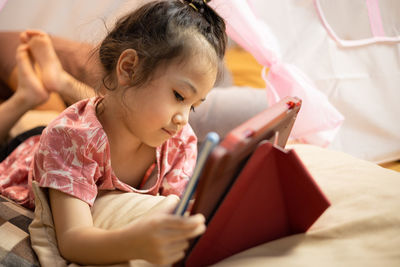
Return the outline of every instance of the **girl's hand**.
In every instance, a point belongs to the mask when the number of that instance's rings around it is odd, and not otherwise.
[[[135,233],[132,237],[132,245],[131,249],[137,258],[141,258],[153,263],[160,264],[172,264],[183,258],[185,254],[184,254],[189,245],[189,240],[203,233],[206,229],[204,216],[200,214],[188,217],[181,217],[176,215],[164,214],[155,214],[150,216],[141,218],[135,223],[131,225],[132,229]]]
[[[180,216],[171,214],[177,204],[177,198],[167,197],[163,203],[163,206],[158,208],[149,214],[145,215],[128,226],[131,231],[127,230],[133,235],[128,239],[131,241],[130,248],[135,258],[141,258],[153,263],[160,264],[172,264],[183,258],[185,251],[189,245],[189,240],[203,233],[206,229],[204,216],[199,214],[188,217]]]

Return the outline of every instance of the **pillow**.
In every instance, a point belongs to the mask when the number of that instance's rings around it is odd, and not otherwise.
[[[174,198],[178,201],[178,197],[174,195],[166,197],[116,191],[111,191],[107,192],[103,191],[98,196],[92,208],[92,214],[95,227],[106,229],[111,229],[123,226],[145,214],[162,210],[167,198]],[[32,246],[38,257],[39,261],[42,266],[63,267],[67,266],[72,267],[80,265],[68,262],[60,255],[57,244],[56,236],[47,194],[47,189],[40,188],[35,180],[32,185],[33,191],[35,195],[35,209],[34,218],[29,228],[30,235]],[[155,266],[145,260],[133,260],[129,262],[113,265],[118,267],[133,266]]]
[[[35,181],[32,183],[32,187],[35,197],[35,209],[34,218],[32,222],[29,227],[30,234],[32,247],[36,253],[42,266],[56,266],[54,267],[63,266],[67,266],[67,262],[61,257],[58,250],[55,232],[50,208],[45,192],[38,185]]]

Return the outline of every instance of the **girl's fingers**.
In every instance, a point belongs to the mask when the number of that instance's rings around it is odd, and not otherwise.
[[[177,239],[177,240],[172,242],[168,245],[168,249],[167,253],[168,257],[169,258],[165,259],[166,263],[169,264],[175,263],[184,258],[186,250],[189,248],[189,243],[188,239],[192,238],[197,236],[205,231],[205,227],[204,225],[202,226],[197,228],[192,232],[184,238],[181,235],[181,239]]]
[[[186,250],[189,246],[189,242],[186,240],[179,240],[177,241],[171,242],[167,247],[167,248],[169,251],[169,253],[174,253]]]
[[[167,259],[166,260],[167,264],[171,264],[175,263],[184,258],[185,254],[184,250],[179,252],[175,253],[169,255]]]
[[[176,262],[184,258],[186,249],[189,247],[189,242],[185,241],[181,241],[177,242],[174,242],[165,247],[164,253],[165,257],[162,261],[166,264],[171,264]]]
[[[188,223],[178,219],[178,220],[173,221],[172,219],[170,222],[165,222],[162,233],[163,233],[164,237],[170,241],[188,240],[204,233],[206,229],[206,227],[203,221],[196,219],[195,223],[190,222]]]
[[[158,214],[159,218],[162,222],[162,224],[166,230],[192,230],[200,225],[203,225],[205,221],[204,216],[200,214],[195,215],[188,217],[184,217],[176,215],[166,214],[164,215]]]
[[[177,216],[176,216],[180,225],[180,227],[187,228],[195,227],[195,226],[206,223],[205,222],[205,219],[203,215],[201,214],[195,214],[197,215],[192,215],[187,217]]]
[[[206,231],[206,227],[205,224],[201,224],[192,231],[188,233],[187,238],[191,239],[192,238],[196,237],[202,234]]]

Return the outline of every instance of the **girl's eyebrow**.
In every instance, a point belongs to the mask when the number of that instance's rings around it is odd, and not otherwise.
[[[194,94],[197,94],[198,92],[197,88],[192,84],[188,81],[186,80],[182,80],[184,79],[180,80],[189,87]]]
[[[182,79],[181,81],[189,87],[194,94],[197,94],[198,92],[197,88],[191,83],[189,81],[185,80]],[[200,100],[203,102],[207,99],[203,98]]]

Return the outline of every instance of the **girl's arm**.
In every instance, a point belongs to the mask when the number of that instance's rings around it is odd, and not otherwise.
[[[77,263],[86,265],[93,264],[110,264],[122,262],[134,259],[143,259],[156,264],[171,264],[183,258],[185,249],[189,246],[188,240],[204,232],[205,228],[203,215],[198,215],[187,217],[181,217],[165,213],[146,215],[141,218],[122,228],[111,230],[106,230],[94,227],[89,205],[83,201],[54,189],[50,189],[50,202],[55,226],[58,245],[61,255],[68,260]],[[176,206],[177,202],[175,198],[166,198],[170,202],[167,213]]]

